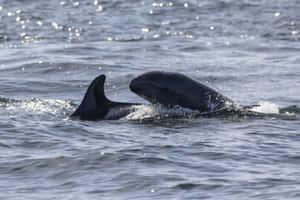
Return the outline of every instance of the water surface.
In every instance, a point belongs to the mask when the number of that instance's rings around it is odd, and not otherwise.
[[[128,84],[136,76],[146,71],[162,70],[182,73],[217,90],[242,105],[249,105],[261,102],[265,111],[275,108],[288,108],[287,112],[299,114],[300,59],[299,16],[300,5],[297,0],[249,0],[237,1],[231,0],[197,1],[137,1],[133,0],[91,1],[27,1],[23,0],[11,1],[0,0],[0,197],[4,199],[187,199],[299,199],[300,123],[297,119],[289,120],[278,118],[222,118],[172,119],[147,121],[133,120],[101,121],[97,122],[73,121],[67,118],[79,104],[90,82],[99,74],[107,75],[106,93],[111,100],[129,102],[146,102],[128,90]]]

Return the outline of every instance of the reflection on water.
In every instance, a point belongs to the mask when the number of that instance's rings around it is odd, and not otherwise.
[[[0,177],[0,196],[5,199],[122,199],[246,199],[298,199],[299,171],[299,83],[299,48],[299,4],[297,0],[243,1],[226,0],[206,1],[136,1],[64,0],[42,1],[0,1]],[[269,113],[268,117],[213,117],[209,116],[177,118],[186,111],[167,109],[145,105],[123,120],[91,122],[67,119],[81,101],[87,87],[96,76],[104,73],[107,77],[106,93],[109,98],[116,101],[147,103],[129,90],[129,82],[137,75],[149,70],[159,70],[179,72],[215,89],[241,105],[258,105],[251,108],[258,112]],[[155,120],[150,116],[159,116]]]

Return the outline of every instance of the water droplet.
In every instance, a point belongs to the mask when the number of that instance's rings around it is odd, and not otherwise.
[[[22,19],[19,17],[17,17],[16,20],[18,22]]]
[[[210,30],[214,30],[215,29],[214,26],[210,26]]]
[[[91,21],[88,22],[90,26],[91,25],[94,23]]]
[[[43,22],[41,21],[37,21],[36,24],[40,26],[44,25],[43,24]]]
[[[1,7],[0,5],[0,12],[3,8],[2,5]]]
[[[166,25],[170,24],[170,21],[164,21],[160,24],[165,25]]]
[[[98,0],[95,0],[94,3],[94,5],[98,5]]]
[[[54,22],[52,22],[51,25],[56,29],[58,29],[58,24]]]
[[[22,25],[22,27],[20,28],[25,29],[26,27],[26,25]]]
[[[155,192],[155,189],[151,189],[150,192],[153,193]]]
[[[184,7],[187,8],[189,7],[189,4],[188,3],[184,3]]]
[[[274,15],[276,16],[274,17],[279,17],[280,15],[279,11],[278,13],[277,11]]]
[[[112,41],[114,39],[110,37],[107,38],[108,41]]]
[[[19,8],[17,11],[16,9],[16,13],[19,14],[22,12]]]
[[[78,2],[74,2],[73,5],[74,7],[78,7],[80,3]]]
[[[96,11],[99,12],[103,11],[103,7],[100,5],[99,5]]]
[[[145,33],[149,32],[149,29],[147,28],[142,28],[142,32],[146,32]]]
[[[150,9],[149,14],[153,14],[153,10],[151,10]]]
[[[152,3],[152,6],[155,7],[163,7],[164,5],[162,2],[160,3]]]
[[[67,3],[63,1],[59,3],[61,4],[59,5],[63,6]]]
[[[293,35],[297,35],[298,33],[298,31],[292,31],[291,34]]]
[[[161,36],[159,34],[155,34],[154,36],[153,34],[153,38],[157,39],[158,38]]]
[[[19,35],[22,37],[26,36],[26,33],[24,32]]]
[[[14,14],[10,12],[8,12],[7,15],[9,16],[13,16]]]

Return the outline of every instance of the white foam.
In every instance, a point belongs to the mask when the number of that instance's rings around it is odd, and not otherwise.
[[[61,113],[62,110],[66,111],[67,110],[72,109],[72,107],[70,103],[65,101],[59,100],[48,99],[44,100],[36,99],[32,99],[34,100],[16,102],[12,104],[7,105],[7,110],[17,110],[17,111],[21,109],[26,111],[29,112],[33,112],[39,114],[45,113],[54,114]]]
[[[129,114],[122,119],[131,120],[137,120],[147,118],[153,117],[153,116],[157,115],[156,110],[155,110],[153,105],[137,105],[132,107],[136,110],[135,111]]]
[[[270,102],[263,101],[259,102],[258,102],[257,106],[255,106],[249,110],[256,112],[262,113],[275,114],[279,114],[279,107],[275,104]]]
[[[158,104],[154,105],[152,104],[148,104],[146,105],[142,105],[134,106],[135,111],[129,114],[125,117],[122,119],[131,120],[139,120],[153,118],[165,118],[177,116],[184,116],[188,115],[190,116],[198,113],[200,112],[184,108],[177,106],[172,108],[168,108],[162,105]]]

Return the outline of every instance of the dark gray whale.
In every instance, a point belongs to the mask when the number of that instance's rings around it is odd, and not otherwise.
[[[170,107],[178,106],[189,109],[193,110],[197,110],[201,113],[209,113],[218,111],[235,105],[233,101],[212,89],[207,86],[195,81],[184,75],[178,73],[155,71],[151,72],[148,72],[141,75],[132,80],[130,84],[130,89],[138,95],[147,100],[153,104],[157,104],[158,103]]]
[[[94,79],[88,88],[84,97],[80,105],[70,117],[73,119],[79,118],[81,120],[101,120],[106,119],[108,120],[119,119],[125,116],[134,111],[134,105],[139,105],[134,103],[130,103],[114,102],[107,99],[104,92],[105,75],[101,75]]]
[[[160,104],[170,108],[179,106],[183,108],[187,108],[193,110],[197,110],[200,114],[215,113],[226,109],[235,105],[233,101],[212,89],[181,74],[167,72],[153,71],[141,75],[133,79],[130,84],[130,88],[133,92],[147,100],[153,104]],[[101,75],[94,79],[88,88],[84,97],[80,105],[70,117],[73,118],[78,118],[82,120],[103,120],[107,119],[110,120],[123,118],[129,114],[136,111],[136,106],[141,104],[132,103],[113,102],[106,98],[104,91],[105,75]]]

